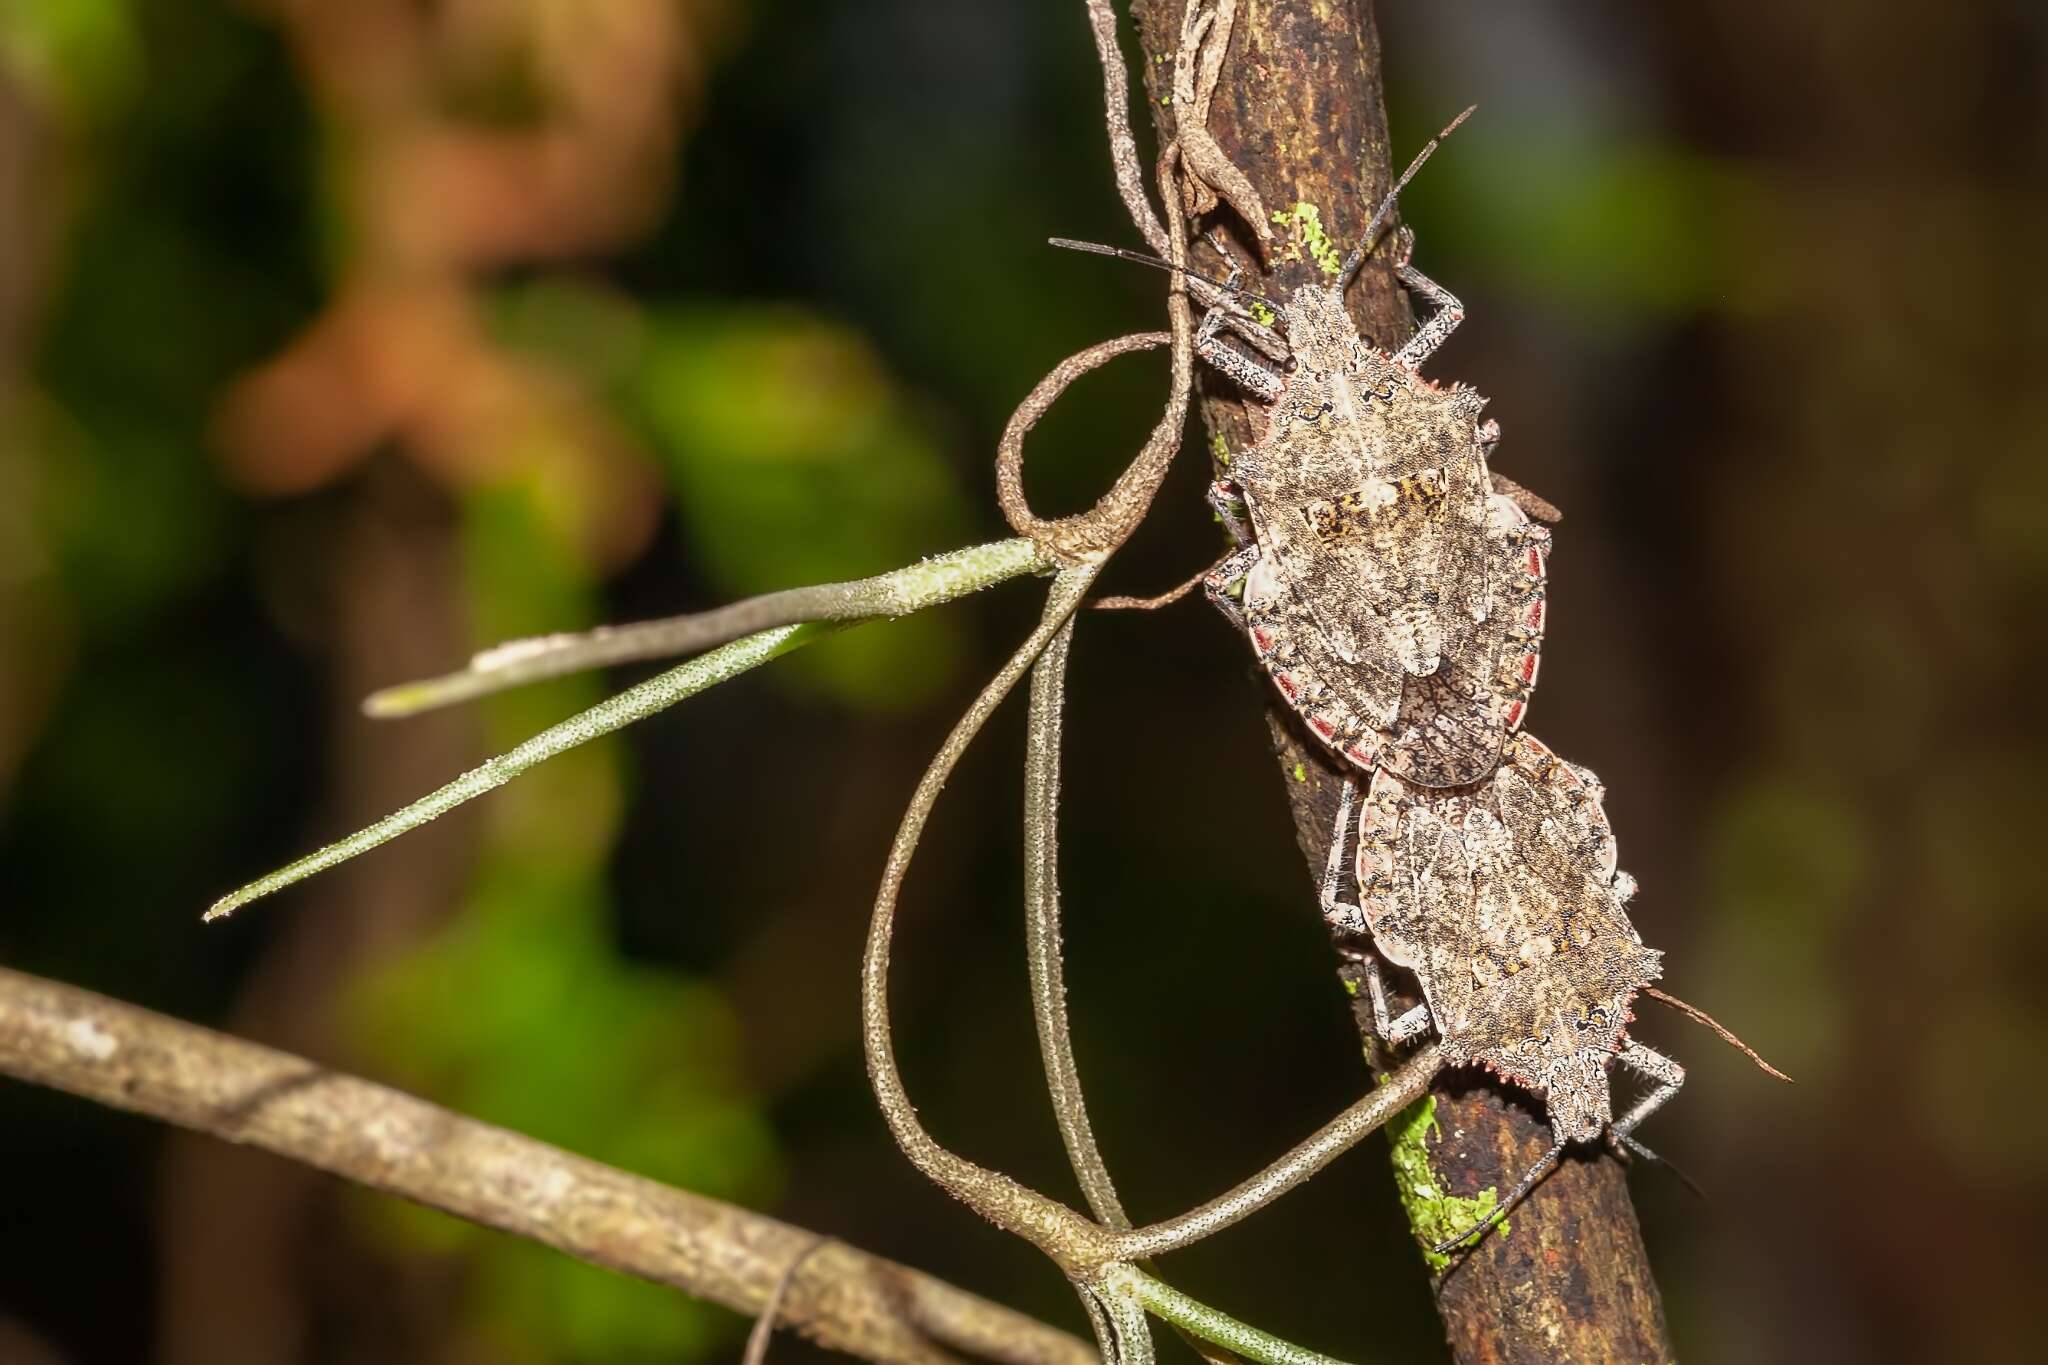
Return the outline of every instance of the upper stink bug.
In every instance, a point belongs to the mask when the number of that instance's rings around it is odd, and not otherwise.
[[[1438,387],[1416,368],[1463,316],[1457,301],[1409,265],[1412,236],[1401,231],[1397,271],[1412,290],[1436,301],[1438,310],[1402,351],[1388,355],[1363,342],[1342,305],[1342,284],[1298,289],[1284,312],[1294,368],[1283,376],[1215,340],[1220,308],[1205,318],[1203,354],[1271,405],[1267,431],[1212,489],[1211,498],[1243,547],[1208,576],[1210,599],[1241,623],[1282,694],[1323,742],[1367,771],[1380,764],[1425,787],[1455,786],[1481,780],[1497,766],[1508,735],[1519,725],[1536,678],[1545,615],[1548,536],[1511,498],[1493,492],[1487,458],[1499,429],[1478,419],[1485,400],[1464,386]],[[1226,591],[1242,578],[1241,607]],[[1251,516],[1247,527],[1235,512],[1239,498]]]
[[[1534,687],[1544,621],[1547,532],[1530,524],[1516,502],[1496,492],[1487,461],[1499,428],[1480,419],[1486,400],[1464,385],[1438,386],[1419,367],[1463,320],[1461,304],[1411,265],[1413,237],[1405,228],[1396,233],[1396,275],[1435,309],[1413,338],[1392,354],[1366,343],[1345,311],[1343,295],[1401,189],[1441,139],[1425,147],[1382,203],[1360,244],[1330,284],[1298,287],[1280,310],[1288,367],[1281,372],[1220,340],[1226,325],[1269,354],[1277,339],[1228,297],[1205,316],[1197,344],[1204,357],[1265,404],[1266,428],[1212,488],[1210,498],[1242,547],[1207,578],[1210,599],[1243,625],[1280,690],[1322,741],[1368,772],[1380,764],[1425,787],[1457,786],[1481,780],[1494,770]],[[1242,578],[1241,610],[1227,589]]]

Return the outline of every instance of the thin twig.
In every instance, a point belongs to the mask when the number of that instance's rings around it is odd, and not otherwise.
[[[1216,564],[1207,566],[1170,590],[1150,597],[1118,595],[1099,598],[1089,604],[1091,610],[1157,610],[1176,603],[1201,584],[1224,561],[1220,557]]]
[[[1173,338],[1169,332],[1149,332],[1128,335],[1092,345],[1060,362],[1030,392],[1015,409],[999,439],[996,467],[996,499],[1007,521],[1017,534],[1041,544],[1050,541],[1060,530],[1062,522],[1041,518],[1033,512],[1022,489],[1023,440],[1075,379],[1121,355],[1171,344]]]
[[[962,715],[927,768],[909,802],[887,860],[872,915],[862,971],[862,1017],[864,1050],[872,1087],[893,1137],[912,1163],[930,1179],[995,1224],[1034,1243],[1067,1270],[1102,1261],[1102,1230],[1071,1210],[1001,1174],[975,1164],[943,1147],[923,1126],[907,1094],[894,1057],[888,1002],[888,981],[895,913],[901,888],[929,815],[960,757],[1000,703],[1066,625],[1100,568],[1083,565],[1062,571],[1055,579],[1039,624]]]
[[[219,898],[205,914],[206,921],[220,918],[248,903],[346,861],[425,824],[555,756],[649,716],[831,632],[859,623],[855,619],[785,625],[751,635],[694,658],[545,730],[389,816]],[[1019,539],[992,543],[932,559],[882,577],[899,580],[899,588],[912,598],[922,591],[926,606],[1048,567],[1033,543]],[[859,589],[879,579],[837,587]]]
[[[1071,617],[1032,669],[1025,769],[1025,897],[1027,954],[1034,1016],[1049,1097],[1075,1176],[1098,1223],[1123,1231],[1131,1227],[1092,1131],[1073,1050],[1067,1011],[1060,936],[1057,831],[1060,781],[1060,751],[1066,667],[1074,627]]]
[[[505,753],[493,757],[435,791],[367,827],[311,853],[218,899],[202,916],[208,922],[226,916],[242,906],[351,859],[435,819],[461,805],[500,786],[542,762],[651,715],[844,626],[835,622],[784,626],[737,641],[684,663],[543,731]]]
[[[1110,488],[1088,511],[1051,522],[1033,514],[1021,488],[1022,439],[1072,380],[1117,354],[1158,344],[1158,334],[1140,334],[1097,345],[1065,361],[1034,389],[1012,416],[999,443],[997,466],[998,501],[1013,528],[1035,541],[1047,554],[1065,564],[1101,563],[1125,542],[1145,515],[1181,443],[1193,381],[1194,323],[1187,301],[1185,225],[1177,212],[1173,217],[1166,258],[1179,270],[1169,276],[1168,303],[1172,345],[1170,385],[1164,412],[1143,447]],[[1158,174],[1162,193],[1171,198],[1179,150],[1170,146],[1161,159]]]
[[[1371,1092],[1277,1162],[1224,1195],[1178,1217],[1129,1232],[1113,1234],[1046,1196],[947,1150],[921,1125],[895,1062],[888,1007],[888,976],[896,907],[906,873],[934,804],[962,754],[999,704],[1060,635],[1100,569],[1085,564],[1057,575],[1040,623],[960,718],[923,775],[906,809],[889,856],[875,904],[863,966],[863,1041],[872,1085],[891,1132],[906,1155],[928,1177],[995,1224],[1034,1243],[1068,1271],[1082,1276],[1107,1262],[1141,1259],[1185,1246],[1237,1222],[1304,1181],[1420,1094],[1441,1063],[1434,1045],[1422,1049]]]
[[[1136,1261],[1186,1247],[1242,1220],[1310,1178],[1423,1094],[1443,1063],[1436,1043],[1421,1048],[1399,1067],[1385,1075],[1378,1086],[1276,1162],[1232,1190],[1184,1214],[1119,1235],[1112,1243],[1119,1260]]]
[[[1142,170],[1130,124],[1128,79],[1117,33],[1117,16],[1109,0],[1085,0],[1103,77],[1106,128],[1118,189],[1135,226],[1153,250],[1163,256],[1169,252],[1167,232],[1145,195]]]
[[[1334,1358],[1301,1348],[1200,1303],[1133,1267],[1116,1272],[1117,1286],[1150,1311],[1164,1319],[1264,1365],[1344,1365]]]
[[[775,627],[808,622],[851,622],[904,616],[988,587],[1006,568],[1025,573],[1051,568],[1050,562],[1034,562],[1032,546],[1009,540],[952,551],[905,568],[855,581],[799,587],[761,595],[704,612],[575,633],[552,634],[506,642],[474,655],[465,669],[436,678],[400,684],[373,694],[362,703],[365,714],[381,718],[406,716],[549,678],[617,664],[696,653]]]
[[[818,1240],[817,1233],[615,1169],[306,1060],[51,981],[0,968],[0,1072],[275,1153],[364,1185],[559,1249],[583,1260],[669,1286],[749,1315],[761,1312],[783,1267]],[[817,1251],[790,1297],[790,1314],[816,1342],[874,1360],[937,1365],[960,1351],[1021,1365],[1085,1365],[1095,1357],[1077,1338],[900,1265],[835,1242]]]
[[[799,1271],[812,1254],[827,1244],[830,1239],[820,1236],[792,1259],[777,1280],[750,1333],[739,1365],[763,1365],[771,1340],[785,1301]]]

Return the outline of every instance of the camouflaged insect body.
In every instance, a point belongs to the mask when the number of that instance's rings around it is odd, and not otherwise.
[[[1372,782],[1361,815],[1357,865],[1363,915],[1381,956],[1415,972],[1449,1063],[1479,1065],[1544,1095],[1554,1130],[1563,1141],[1596,1139],[1612,1120],[1607,1066],[1624,1044],[1634,995],[1658,977],[1660,954],[1644,946],[1623,909],[1634,882],[1619,870],[1597,778],[1558,759],[1533,737],[1520,736],[1491,780],[1462,791],[1425,793],[1382,771]]]
[[[1306,287],[1295,292],[1285,312],[1286,332],[1295,362],[1262,440],[1241,456],[1231,473],[1250,510],[1258,542],[1342,661],[1378,675],[1426,676],[1487,616],[1486,531],[1489,480],[1479,422],[1485,399],[1465,388],[1441,389],[1360,338],[1336,289]],[[1390,719],[1398,699],[1390,693],[1375,710]]]
[[[1490,608],[1486,620],[1453,639],[1436,672],[1421,677],[1344,661],[1273,559],[1261,555],[1245,576],[1241,608],[1254,652],[1312,733],[1364,770],[1382,766],[1425,787],[1459,786],[1482,780],[1498,766],[1510,735],[1521,722],[1537,675],[1546,609],[1548,530],[1533,524],[1510,499],[1493,494],[1487,498],[1482,587]]]
[[[1244,581],[1242,614],[1256,653],[1311,731],[1367,771],[1379,764],[1430,788],[1476,782],[1494,770],[1534,685],[1544,619],[1547,533],[1489,488],[1488,435],[1478,424],[1485,400],[1462,386],[1442,388],[1360,339],[1335,289],[1297,290],[1285,314],[1295,364],[1270,407],[1266,433],[1233,464],[1231,482],[1249,510],[1256,547]]]

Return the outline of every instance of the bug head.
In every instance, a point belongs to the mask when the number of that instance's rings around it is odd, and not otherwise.
[[[1359,340],[1356,328],[1346,309],[1341,289],[1309,283],[1294,290],[1281,311],[1282,331],[1288,343],[1295,366],[1315,374],[1343,370],[1351,363]]]
[[[1579,1047],[1550,1067],[1544,1092],[1549,1120],[1556,1138],[1565,1142],[1587,1142],[1599,1139],[1611,1122],[1612,1106],[1607,1065],[1612,1054],[1604,1047]]]

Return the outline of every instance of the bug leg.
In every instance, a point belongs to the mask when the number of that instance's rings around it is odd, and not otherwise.
[[[1462,303],[1447,290],[1424,275],[1409,263],[1413,247],[1413,232],[1403,226],[1397,241],[1397,275],[1406,287],[1433,307],[1433,313],[1397,355],[1396,359],[1411,369],[1417,369],[1449,336],[1464,319]]]
[[[1226,478],[1212,483],[1205,497],[1236,545],[1241,547],[1253,544],[1255,537],[1252,528],[1240,509],[1244,507],[1242,495],[1234,483]]]
[[[1247,544],[1221,562],[1204,577],[1203,584],[1207,598],[1240,632],[1248,628],[1240,603],[1228,594],[1227,589],[1230,584],[1242,578],[1260,558],[1257,545]]]
[[[1222,343],[1219,335],[1226,326],[1269,355],[1274,355],[1271,346],[1280,344],[1277,335],[1220,301],[1206,311],[1196,333],[1195,348],[1198,355],[1241,387],[1264,402],[1271,403],[1277,399],[1284,383],[1283,378],[1259,360]],[[1240,266],[1220,241],[1216,248],[1232,262],[1225,284],[1234,287],[1240,274]],[[1277,359],[1287,353],[1283,346],[1273,358]]]
[[[1225,330],[1245,341],[1276,366],[1284,366],[1291,353],[1286,340],[1273,328],[1263,324],[1225,301],[1214,305],[1204,317],[1212,343],[1215,336]],[[1216,318],[1212,325],[1210,317]]]
[[[1464,1232],[1437,1245],[1433,1250],[1439,1255],[1446,1255],[1461,1246],[1476,1239],[1505,1219],[1533,1188],[1555,1165],[1567,1145],[1561,1138],[1532,1165],[1517,1184],[1492,1212]]]
[[[1222,229],[1211,229],[1207,239],[1214,250],[1229,266],[1222,289],[1211,288],[1216,297],[1205,300],[1211,310],[1203,319],[1211,337],[1223,329],[1228,329],[1276,364],[1284,364],[1291,353],[1286,340],[1272,327],[1258,320],[1236,290],[1245,270]],[[1189,282],[1198,294],[1207,281],[1196,279]],[[1220,310],[1222,317],[1212,317]]]
[[[1611,1130],[1619,1140],[1628,1143],[1637,1127],[1678,1093],[1686,1078],[1685,1070],[1677,1063],[1631,1038],[1617,1058],[1653,1083],[1651,1090],[1632,1105],[1629,1111],[1611,1125]]]
[[[1336,824],[1332,835],[1330,853],[1320,891],[1320,905],[1327,924],[1337,931],[1358,935],[1370,933],[1362,907],[1342,901],[1340,897],[1347,841],[1356,794],[1356,783],[1347,776],[1341,793]],[[1392,1016],[1383,979],[1381,958],[1375,953],[1364,953],[1361,962],[1373,1011],[1375,1033],[1389,1047],[1397,1047],[1425,1033],[1433,1023],[1426,1002],[1415,1006],[1396,1018]]]
[[[1344,858],[1356,795],[1356,783],[1347,775],[1343,783],[1324,876],[1320,886],[1319,901],[1323,915],[1332,928],[1355,934],[1366,932],[1362,908],[1341,901],[1339,894],[1343,876]],[[1368,963],[1368,969],[1376,972],[1376,963]]]
[[[1426,1003],[1419,1003],[1398,1017],[1391,1017],[1380,961],[1376,955],[1365,959],[1364,968],[1369,995],[1373,1009],[1375,1030],[1382,1041],[1389,1046],[1398,1047],[1426,1033],[1433,1023]]]
[[[1284,386],[1284,378],[1265,364],[1222,342],[1217,334],[1231,316],[1221,308],[1212,308],[1205,316],[1196,336],[1196,351],[1201,358],[1247,392],[1262,402],[1270,404],[1278,399]]]

